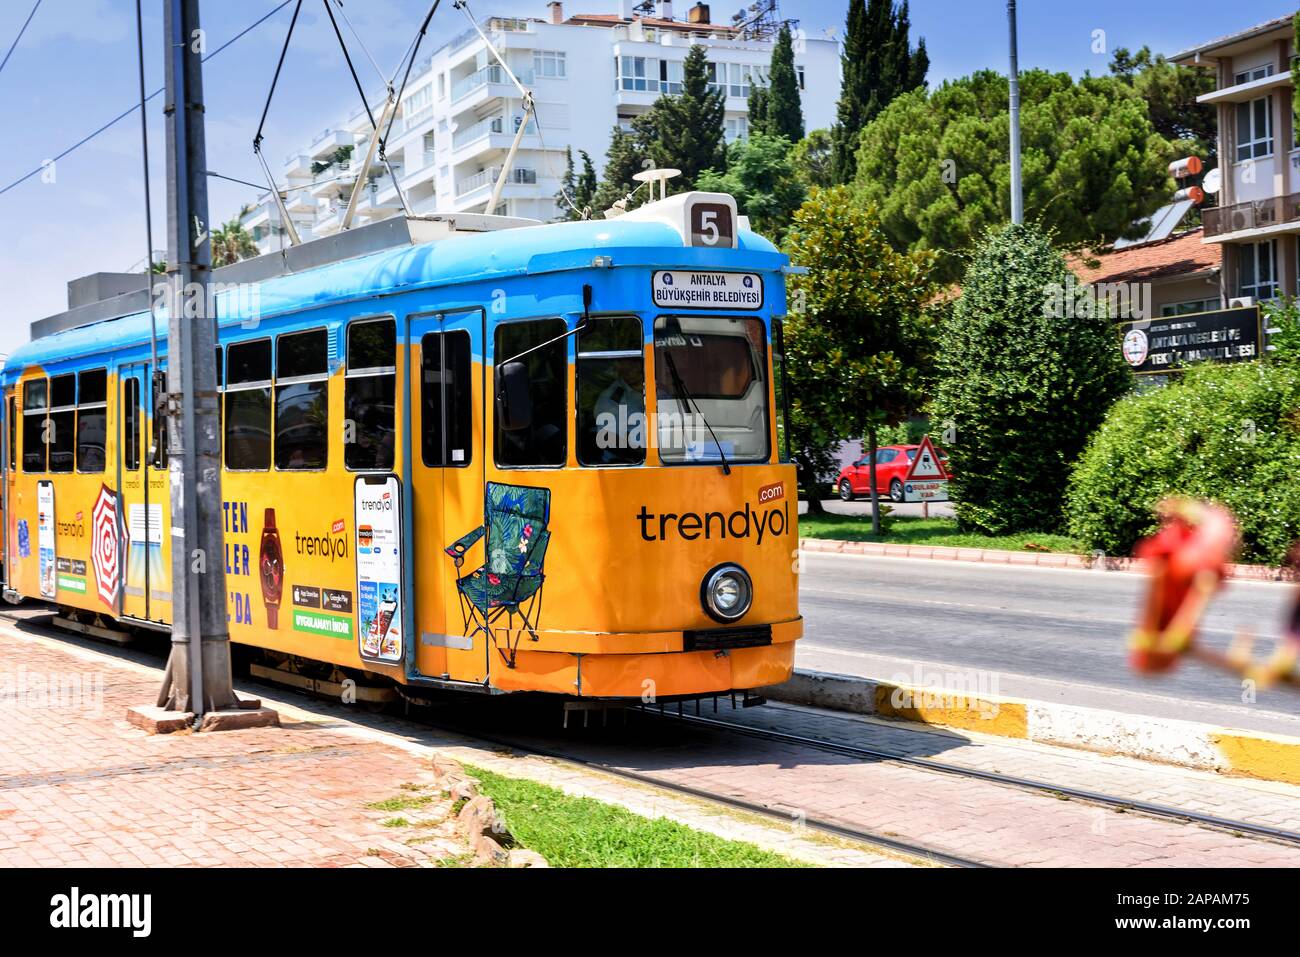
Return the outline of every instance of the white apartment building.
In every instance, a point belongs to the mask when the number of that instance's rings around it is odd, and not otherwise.
[[[712,23],[709,4],[697,3],[676,20],[670,0],[658,0],[653,16],[643,15],[634,0],[609,0],[617,13],[567,15],[561,2],[548,3],[544,19],[487,17],[480,25],[521,83],[533,93],[536,112],[511,169],[496,213],[547,221],[559,215],[555,200],[565,171],[565,150],[571,147],[580,173],[579,149],[587,151],[600,173],[614,124],[627,125],[661,95],[681,92],[683,62],[692,43],[705,46],[716,84],[726,95],[726,132],[729,141],[748,135],[747,101],[752,83],[765,83],[773,41],[747,39],[733,26]],[[403,95],[386,152],[412,213],[484,212],[523,115],[523,100],[478,33],[471,28],[416,64]],[[338,232],[372,132],[365,110],[359,109],[286,159],[281,183],[290,215],[303,241]],[[837,40],[799,34],[795,37],[795,59],[807,129],[828,128],[834,121],[840,86],[840,48]],[[401,213],[398,194],[388,170],[376,162],[368,171],[353,223],[358,225]],[[264,253],[288,243],[273,196],[268,190],[243,220]]]
[[[1234,34],[1209,41],[1170,58],[1175,63],[1215,71],[1216,89],[1197,98],[1218,108],[1218,148],[1221,183],[1218,208],[1203,210],[1204,242],[1220,244],[1223,251],[1221,289],[1225,302],[1241,299],[1267,300],[1279,295],[1296,295],[1300,287],[1300,142],[1293,122],[1291,61],[1295,55],[1291,14]]]

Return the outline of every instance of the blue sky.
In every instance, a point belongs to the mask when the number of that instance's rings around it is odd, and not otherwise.
[[[140,263],[146,253],[138,116],[132,115],[57,164],[53,183],[37,177],[0,196],[0,286],[7,306],[0,316],[0,354],[26,339],[28,322],[65,308],[67,279],[92,272],[122,270]],[[45,0],[0,78],[0,189],[130,106],[137,98],[134,4],[129,0]],[[1092,52],[1095,31],[1103,31],[1106,49],[1147,44],[1165,54],[1290,12],[1295,6],[1276,0],[1184,0],[1180,4],[1105,0],[1076,5],[1053,0],[1020,0],[1021,67],[1044,67],[1076,74],[1105,72],[1109,56]],[[307,0],[267,123],[265,151],[275,170],[291,150],[356,107],[356,95],[320,3]],[[251,144],[292,5],[210,62],[205,73],[209,169],[242,179],[261,180]],[[1006,21],[1004,0],[915,0],[911,6],[914,36],[925,36],[931,59],[931,85],[983,68],[1006,68]],[[426,0],[348,0],[345,9],[383,70],[393,69],[427,8]],[[203,20],[211,50],[276,6],[278,0],[207,0]],[[781,11],[815,34],[833,26],[842,32],[847,0],[784,0]],[[165,245],[161,96],[149,105],[156,247]],[[161,2],[145,0],[145,49],[149,89],[162,85]],[[473,0],[474,13],[545,17],[545,0]],[[256,191],[211,180],[212,218],[231,216]],[[0,0],[0,57],[31,10],[33,0]],[[465,21],[447,0],[434,19],[424,53],[465,29]],[[566,0],[567,12],[610,12],[616,0]],[[726,20],[742,0],[714,1],[714,19]],[[369,85],[376,75],[360,55],[358,68]],[[690,3],[677,0],[678,14]]]

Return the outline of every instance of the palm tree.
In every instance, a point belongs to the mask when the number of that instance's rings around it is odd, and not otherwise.
[[[250,211],[250,207],[244,206],[237,215],[214,232],[211,239],[212,267],[217,268],[235,263],[241,260],[259,255],[259,250],[252,236],[242,224],[241,220]]]

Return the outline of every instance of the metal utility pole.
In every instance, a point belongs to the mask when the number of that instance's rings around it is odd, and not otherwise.
[[[1011,221],[1015,224],[1023,224],[1023,203],[1020,120],[1020,97],[1018,76],[1017,23],[1016,0],[1008,0],[1007,6],[1008,12],[1010,48],[1009,83],[1010,99],[1010,189]]]
[[[216,308],[210,296],[211,251],[209,233],[201,60],[203,49],[198,0],[165,0],[166,94],[168,229],[168,336],[166,405],[171,479],[172,611],[172,649],[158,705],[174,711],[188,711],[200,716],[209,711],[239,707],[232,687],[224,573],[215,346]]]

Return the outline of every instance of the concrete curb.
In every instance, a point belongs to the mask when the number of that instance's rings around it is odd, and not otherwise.
[[[1108,557],[1102,554],[1082,555],[1048,552],[961,548],[844,541],[840,540],[802,538],[799,549],[806,552],[836,553],[880,557],[893,557],[1076,569],[1141,572],[1145,564],[1137,559]],[[1300,573],[1292,569],[1234,563],[1228,567],[1227,577],[1232,579],[1293,582],[1300,581]]]
[[[1010,698],[979,695],[972,691],[911,687],[872,678],[798,670],[788,682],[761,691],[771,700],[854,713],[904,719],[940,727],[972,731],[1198,769],[1300,785],[1300,738],[1218,727],[1199,723]]]

